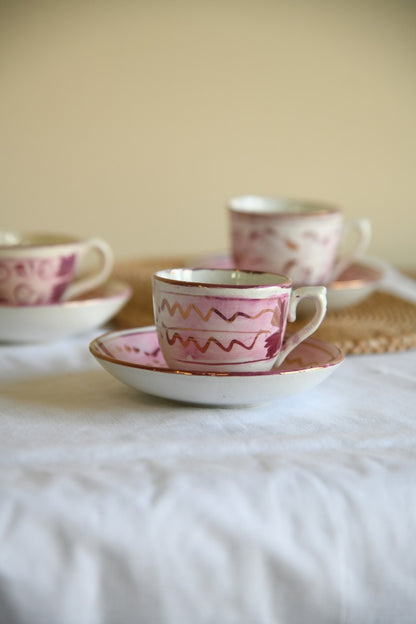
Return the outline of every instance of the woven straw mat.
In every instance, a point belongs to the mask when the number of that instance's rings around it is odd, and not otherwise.
[[[345,354],[376,353],[416,348],[416,306],[397,297],[376,291],[359,304],[340,310],[328,312],[322,324],[314,334],[318,338],[339,346]],[[116,325],[120,329],[154,325],[152,302],[151,277],[154,272],[163,268],[187,266],[189,258],[179,256],[142,259],[130,259],[117,262],[112,276],[129,284],[133,290],[131,299],[113,320]],[[305,323],[305,318],[289,325],[292,332]]]

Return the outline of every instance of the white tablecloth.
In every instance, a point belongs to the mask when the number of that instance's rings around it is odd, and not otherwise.
[[[408,624],[416,622],[416,351],[349,357],[328,380],[311,391],[258,407],[225,409],[197,407],[154,398],[128,388],[105,372],[88,352],[88,342],[104,330],[50,345],[16,346],[0,345],[0,624],[286,624]]]

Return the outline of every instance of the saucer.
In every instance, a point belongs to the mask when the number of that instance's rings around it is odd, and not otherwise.
[[[0,342],[28,343],[52,341],[85,332],[101,325],[108,321],[118,312],[131,296],[132,289],[126,284],[116,281],[110,281],[104,285],[69,301],[54,304],[35,306],[18,306],[0,305]]]
[[[230,406],[266,403],[282,397],[310,389],[325,380],[339,365],[344,359],[344,355],[338,347],[312,337],[307,339],[293,350],[279,369],[263,372],[232,373],[190,372],[169,369],[160,350],[155,326],[145,327],[111,332],[98,337],[90,343],[90,351],[104,369],[125,384],[149,394],[168,399],[198,404]]]
[[[343,271],[339,277],[333,282],[327,286],[327,310],[331,311],[352,306],[357,304],[369,296],[376,288],[383,278],[383,272],[379,267],[375,266],[371,259],[360,258],[360,260],[355,262],[349,267]],[[201,256],[191,259],[192,265],[196,268],[233,268],[233,261],[231,255],[227,253],[216,253],[209,255]],[[307,301],[303,301],[300,307],[301,312],[310,312],[313,308],[309,305]]]
[[[370,259],[368,262],[363,258],[353,264],[342,272],[338,278],[328,286],[327,291],[328,310],[334,310],[352,306],[358,304],[370,295],[377,287],[383,276],[383,272],[379,269],[371,265]]]

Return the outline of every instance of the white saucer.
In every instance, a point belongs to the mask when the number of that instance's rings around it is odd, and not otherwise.
[[[28,343],[52,341],[85,332],[106,323],[118,312],[131,296],[132,289],[126,284],[116,281],[110,281],[101,287],[75,299],[61,303],[37,306],[16,306],[0,305],[0,342]]]
[[[97,338],[90,343],[90,351],[105,370],[124,383],[138,390],[160,397],[186,402],[210,405],[243,405],[269,402],[278,398],[310,389],[326,379],[337,368],[344,358],[340,348],[315,338],[309,338],[293,350],[279,369],[261,373],[216,373],[176,371],[168,368],[159,347],[155,326],[146,327],[111,332]]]
[[[383,272],[379,269],[373,266],[363,258],[356,262],[346,269],[343,272],[337,279],[328,286],[327,291],[328,311],[345,308],[359,303],[369,296],[377,287],[383,276]]]
[[[383,277],[383,272],[379,267],[375,266],[372,259],[360,258],[360,260],[354,263],[348,268],[333,282],[327,286],[327,310],[331,311],[348,307],[359,303],[369,296],[377,287]],[[197,268],[233,268],[233,263],[231,255],[227,253],[217,253],[214,254],[196,257],[191,259],[192,265]],[[309,313],[312,311],[312,307],[308,305],[309,301],[304,301],[299,308],[300,311]]]

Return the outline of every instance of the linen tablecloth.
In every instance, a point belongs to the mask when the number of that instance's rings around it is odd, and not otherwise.
[[[330,378],[313,390],[260,406],[240,408],[207,408],[161,400],[126,387],[103,370],[88,352],[88,344],[100,331],[47,345],[0,345],[0,624],[278,624],[412,624],[416,619],[416,351],[349,356]]]

